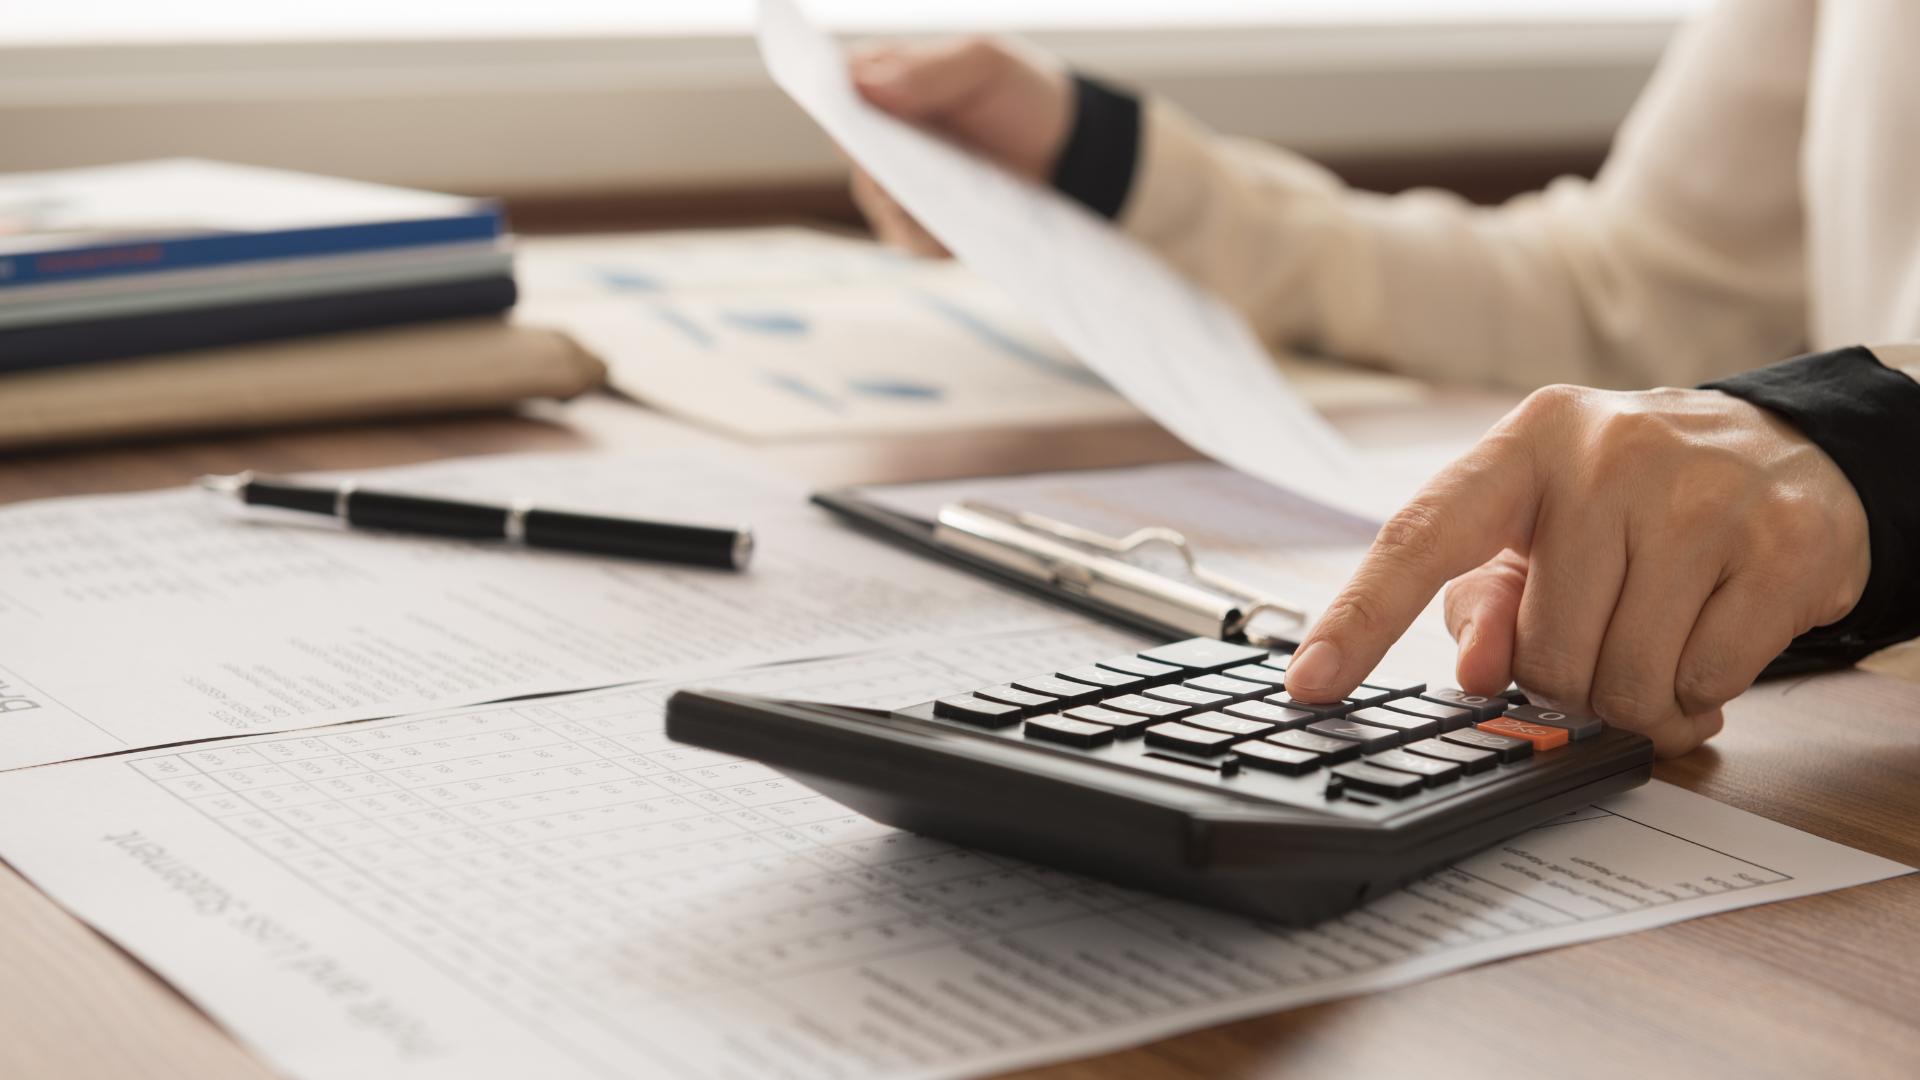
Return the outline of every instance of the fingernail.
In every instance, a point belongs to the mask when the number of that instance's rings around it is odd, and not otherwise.
[[[1323,640],[1313,642],[1295,656],[1287,668],[1287,684],[1289,689],[1320,690],[1331,686],[1341,670],[1338,649],[1330,642]]]
[[[1475,642],[1475,626],[1473,622],[1469,621],[1462,624],[1456,636],[1456,641],[1461,650],[1468,650],[1472,648]]]

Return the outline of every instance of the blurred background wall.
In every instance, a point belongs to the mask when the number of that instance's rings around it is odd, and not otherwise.
[[[11,10],[0,24],[0,172],[183,155],[265,164],[457,192],[506,196],[520,225],[543,230],[793,219],[856,220],[843,191],[843,167],[824,138],[764,76],[751,37],[751,0],[336,0],[320,5],[271,5],[250,0],[73,0]],[[1590,173],[1674,30],[1704,0],[813,0],[807,8],[847,36],[1017,31],[1091,72],[1166,94],[1221,130],[1273,140],[1320,158],[1360,185],[1386,191],[1430,183],[1492,202],[1566,172]]]

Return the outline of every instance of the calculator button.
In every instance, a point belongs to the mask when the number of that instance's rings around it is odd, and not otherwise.
[[[1171,719],[1197,710],[1191,705],[1149,698],[1134,693],[1104,700],[1099,705],[1108,709],[1162,719]]]
[[[1459,764],[1414,754],[1401,748],[1369,756],[1364,759],[1367,763],[1419,775],[1426,779],[1428,786],[1435,786],[1451,782],[1459,778],[1463,770]]]
[[[1120,656],[1097,662],[1096,666],[1139,676],[1153,684],[1175,680],[1187,673],[1180,667],[1159,663],[1136,656]]]
[[[1114,728],[1103,725],[1085,722],[1058,715],[1048,715],[1029,719],[1022,730],[1027,738],[1053,742],[1083,748],[1092,748],[1111,742],[1115,736]]]
[[[1285,708],[1289,708],[1310,713],[1323,719],[1342,716],[1351,711],[1354,706],[1349,702],[1317,703],[1299,701],[1283,691],[1263,698],[1265,702]]]
[[[1460,707],[1440,704],[1420,698],[1401,698],[1389,702],[1383,707],[1390,710],[1428,718],[1438,721],[1441,731],[1449,731],[1471,726],[1483,718],[1476,715],[1472,710]]]
[[[1148,726],[1155,722],[1154,718],[1129,714],[1097,706],[1082,706],[1066,710],[1062,715],[1078,721],[1100,724],[1113,729],[1117,737],[1126,738],[1137,736]]]
[[[1364,724],[1344,719],[1330,719],[1316,722],[1307,726],[1306,731],[1328,737],[1345,739],[1358,743],[1364,752],[1371,753],[1392,748],[1402,742],[1402,734],[1397,730]]]
[[[1223,673],[1227,677],[1265,684],[1274,689],[1283,688],[1286,676],[1284,669],[1261,664],[1251,664],[1229,669]]]
[[[1269,723],[1281,728],[1293,729],[1317,719],[1313,714],[1285,708],[1262,701],[1248,701],[1222,707],[1222,712],[1246,719]]]
[[[1531,723],[1513,718],[1502,717],[1476,725],[1478,730],[1528,740],[1536,751],[1552,750],[1568,743],[1569,732],[1563,728]]]
[[[1264,741],[1287,747],[1321,754],[1331,763],[1346,761],[1358,757],[1361,745],[1352,741],[1319,735],[1303,730],[1282,732],[1268,737]]]
[[[1466,774],[1471,775],[1493,769],[1500,761],[1499,755],[1493,751],[1455,744],[1437,738],[1423,740],[1409,744],[1402,749],[1412,753],[1462,765]]]
[[[1492,719],[1503,714],[1509,704],[1503,699],[1482,695],[1470,694],[1458,689],[1448,688],[1430,689],[1418,696],[1426,701],[1468,709],[1474,713],[1476,722]]]
[[[1146,690],[1142,692],[1145,697],[1187,705],[1196,708],[1210,708],[1229,703],[1233,700],[1229,695],[1214,693],[1181,685],[1167,685]]]
[[[1346,719],[1401,731],[1403,741],[1427,738],[1438,734],[1440,730],[1439,722],[1429,718],[1402,713],[1384,708],[1373,707],[1358,709],[1348,715]]]
[[[1597,718],[1563,712],[1532,705],[1516,705],[1508,708],[1504,714],[1508,717],[1530,723],[1567,729],[1570,740],[1576,741],[1600,735],[1603,723]]]
[[[1320,765],[1322,754],[1286,747],[1263,741],[1255,740],[1236,744],[1235,749],[1240,764],[1247,768],[1258,769],[1290,775],[1300,775],[1316,770]]]
[[[1009,726],[1021,720],[1022,711],[1018,706],[992,701],[969,694],[964,694],[936,700],[933,710],[936,716],[960,721],[982,727],[997,728]]]
[[[1222,712],[1209,711],[1192,714],[1182,719],[1183,723],[1229,734],[1242,739],[1255,737],[1277,730],[1275,725],[1232,716]]]
[[[1143,651],[1140,656],[1148,660],[1181,668],[1193,673],[1222,671],[1227,668],[1266,659],[1269,654],[1266,649],[1234,644],[1208,638],[1194,638]]]
[[[1475,728],[1470,728],[1444,734],[1440,737],[1443,741],[1472,748],[1491,751],[1497,754],[1501,763],[1510,763],[1530,757],[1535,745],[1530,741]]]
[[[1015,680],[1011,684],[1012,688],[1029,693],[1049,696],[1058,702],[1058,707],[1064,708],[1090,702],[1103,693],[1102,688],[1052,676],[1034,676]]]
[[[1179,722],[1168,722],[1149,727],[1145,733],[1147,745],[1181,751],[1186,753],[1208,756],[1225,753],[1235,741],[1235,737],[1227,733],[1190,726]]]
[[[1191,688],[1213,693],[1223,694],[1236,699],[1249,698],[1273,692],[1273,686],[1269,684],[1238,679],[1221,674],[1211,674],[1185,680],[1181,685]]]
[[[1376,694],[1383,694],[1391,698],[1403,698],[1417,695],[1427,690],[1427,682],[1418,680],[1412,680],[1377,672],[1363,680],[1361,687]],[[1356,690],[1356,696],[1369,696],[1359,694]]]
[[[1052,696],[1030,693],[1004,685],[980,689],[973,692],[974,696],[1022,708],[1026,715],[1033,715],[1043,712],[1049,712],[1058,707],[1058,700]]]
[[[1143,676],[1129,674],[1093,665],[1085,665],[1060,671],[1056,673],[1061,678],[1105,688],[1112,690],[1137,688],[1146,685],[1146,680]]]
[[[1331,773],[1345,781],[1347,787],[1398,799],[1417,793],[1425,784],[1424,777],[1360,762],[1353,762],[1333,767]]]

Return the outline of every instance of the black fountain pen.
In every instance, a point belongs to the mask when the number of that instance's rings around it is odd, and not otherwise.
[[[465,538],[503,539],[516,544],[744,570],[754,548],[751,530],[648,521],[634,518],[564,512],[537,508],[526,502],[500,506],[365,490],[348,481],[335,487],[301,486],[247,472],[232,476],[204,476],[198,482],[207,489],[239,498],[242,503],[329,515],[355,526]]]

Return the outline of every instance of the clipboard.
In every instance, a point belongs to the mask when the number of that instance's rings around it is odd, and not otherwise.
[[[812,501],[871,535],[1040,598],[1169,641],[1199,636],[1281,650],[1293,649],[1312,621],[1305,607],[1245,585],[1202,566],[1185,537],[1174,528],[1146,527],[1122,537],[1112,537],[1040,515],[974,500],[962,500],[942,505],[933,520],[903,513],[869,499],[856,487],[814,493]],[[1187,571],[1185,580],[1158,573],[1116,557],[1157,542],[1177,550]],[[1254,626],[1255,620],[1270,612],[1291,621],[1297,628],[1288,634]]]

